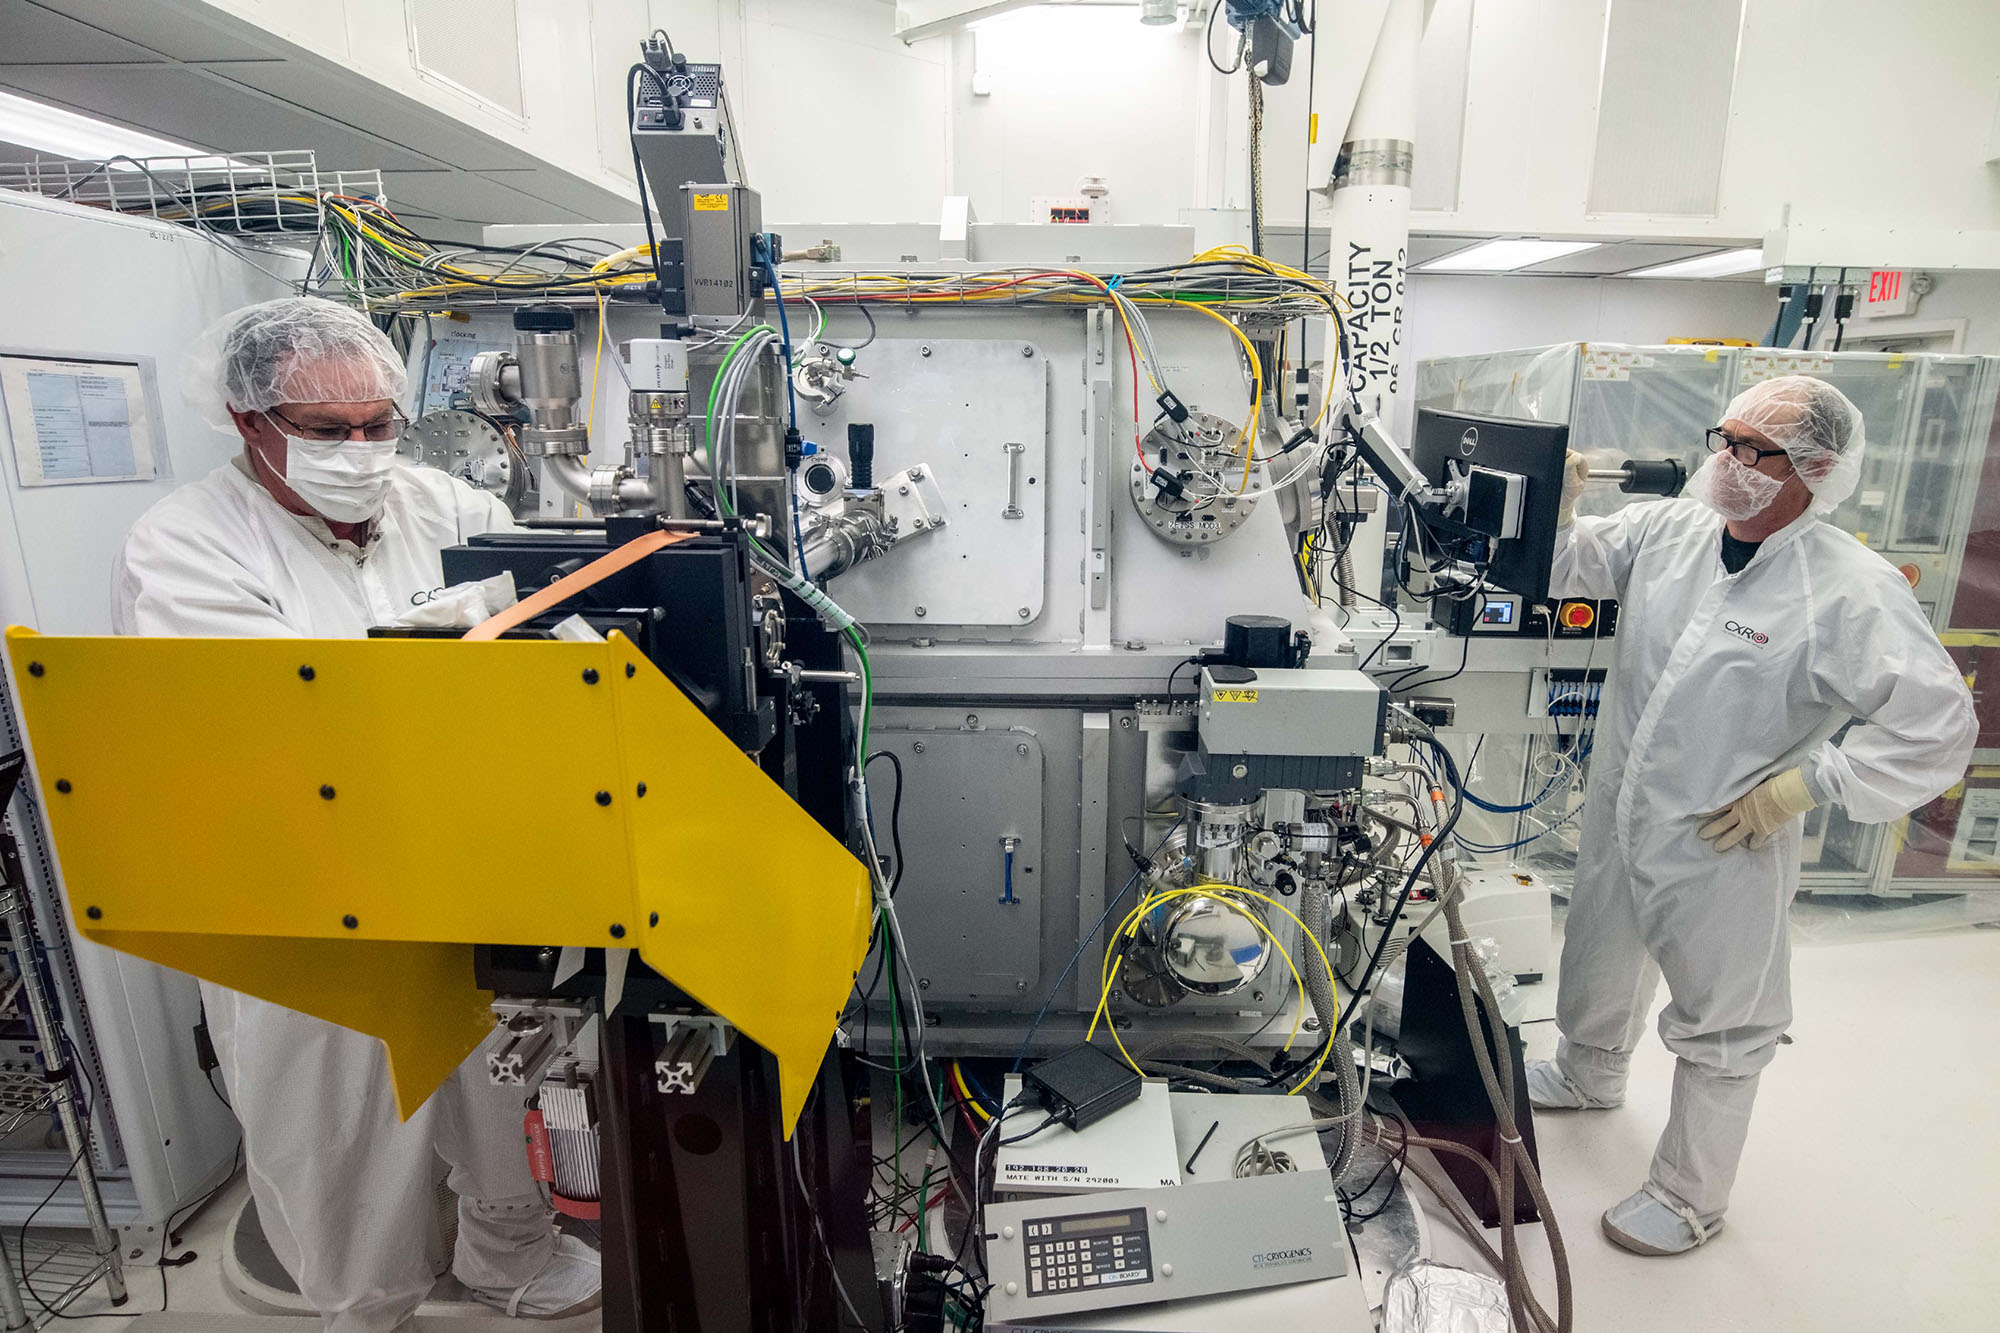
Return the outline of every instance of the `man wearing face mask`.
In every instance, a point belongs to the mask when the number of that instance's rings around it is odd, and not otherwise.
[[[317,299],[287,297],[238,310],[203,335],[184,374],[187,398],[213,425],[241,436],[241,455],[160,501],[133,526],[114,571],[113,621],[119,633],[216,637],[363,637],[371,626],[391,623],[443,584],[440,550],[477,534],[514,526],[504,505],[441,471],[402,465],[396,458],[406,374],[389,341],[357,312]],[[380,1041],[203,981],[204,1007],[226,1086],[243,1129],[248,1178],[265,1234],[304,1296],[337,1333],[372,1333],[404,1327],[435,1281],[425,1255],[435,1154],[445,1157],[460,1208],[452,1272],[480,1299],[514,1314],[548,1316],[592,1306],[600,1283],[598,1256],[575,1237],[560,1236],[525,1159],[520,1097],[489,1084],[479,1052],[406,1123],[399,1122]]]
[[[1891,821],[1935,798],[1963,777],[1978,730],[1969,691],[1899,572],[1852,537],[1821,520],[1856,488],[1865,443],[1862,416],[1842,393],[1817,378],[1786,375],[1742,392],[1707,438],[1711,454],[1679,502],[1635,504],[1607,518],[1571,516],[1588,465],[1572,453],[1551,596],[1619,599],[1618,668],[1602,701],[1560,973],[1557,1058],[1528,1064],[1528,1088],[1537,1108],[1605,1109],[1622,1103],[1629,1064],[1662,974],[1672,997],[1659,1019],[1660,1038],[1677,1057],[1670,1115],[1644,1186],[1602,1216],[1611,1241],[1640,1255],[1678,1254],[1706,1242],[1722,1225],[1760,1077],[1790,1022],[1788,907],[1799,885],[1802,814],[1836,804],[1855,822]],[[1837,746],[1830,737],[1852,718],[1858,723]]]

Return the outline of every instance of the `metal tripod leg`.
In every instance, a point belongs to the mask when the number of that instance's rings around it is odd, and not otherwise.
[[[49,1067],[51,1096],[67,1146],[74,1155],[74,1173],[112,1305],[123,1305],[127,1298],[117,1237],[108,1223],[89,1151],[86,1127],[76,1102],[76,1081],[82,1074],[67,1063],[67,1053],[53,1037],[60,1030],[35,956],[33,929],[24,895],[16,885],[0,883],[0,910],[18,963],[22,994],[26,997],[34,1029]],[[10,1274],[0,1290],[0,1306],[5,1306],[9,1328],[17,1327],[11,1321],[21,1299]]]

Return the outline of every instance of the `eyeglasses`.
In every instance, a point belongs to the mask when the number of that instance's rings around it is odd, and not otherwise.
[[[266,409],[266,415],[280,422],[300,438],[314,442],[337,443],[357,438],[369,442],[394,442],[399,440],[410,422],[397,410],[390,418],[357,426],[344,425],[318,426],[301,425],[274,409]]]
[[[1735,440],[1719,428],[1709,428],[1705,433],[1706,449],[1713,454],[1720,454],[1726,450],[1732,454],[1738,462],[1749,467],[1756,467],[1765,458],[1787,456],[1784,449],[1762,449],[1746,441]]]

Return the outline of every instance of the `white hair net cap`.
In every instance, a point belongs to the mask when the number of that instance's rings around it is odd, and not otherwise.
[[[1738,394],[1724,414],[1724,421],[1736,420],[1760,433],[1789,455],[1792,465],[1814,495],[1814,512],[1832,512],[1853,493],[1859,481],[1865,445],[1864,421],[1860,412],[1846,396],[1825,380],[1803,375],[1786,375],[1763,381]]]
[[[188,356],[183,375],[184,396],[191,407],[218,429],[233,430],[228,410],[261,411],[287,403],[400,401],[408,386],[403,361],[384,334],[358,312],[333,302],[313,297],[287,297],[246,306],[223,317],[205,331]]]

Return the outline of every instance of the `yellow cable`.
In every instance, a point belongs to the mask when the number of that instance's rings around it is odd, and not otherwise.
[[[1323,945],[1296,914],[1274,899],[1256,890],[1213,881],[1207,884],[1172,890],[1150,896],[1128,914],[1112,937],[1113,945],[1120,938],[1134,932],[1137,920],[1154,907],[1178,897],[1205,894],[1226,898],[1227,894],[1242,894],[1259,900],[1280,911],[1296,925],[1319,954],[1329,982],[1335,974]],[[1262,921],[1246,911],[1244,915],[1261,929],[1290,964],[1303,1003],[1308,996],[1291,955]],[[1329,1039],[1319,1059],[1301,1082],[1289,1090],[1296,1093],[1314,1082],[1333,1047]],[[1107,1009],[1111,983],[1118,969],[1114,966],[1104,971],[1105,979],[1098,1007],[1100,1014]],[[1289,1050],[1298,1032],[1297,1018],[1283,1050]],[[1124,1049],[1113,1024],[1109,1029],[1122,1054]],[[1332,1020],[1333,1030],[1337,1030],[1340,1020],[1337,1002]],[[1095,1015],[1086,1042],[1094,1035],[1097,1019]],[[1127,1061],[1138,1071],[1138,1064],[1126,1053]],[[1122,952],[1116,960],[1122,965]],[[1107,951],[1107,963],[1113,956]]]
[[[1233,321],[1204,305],[1178,301],[1168,298],[1156,298],[1164,303],[1197,310],[1220,323],[1232,333],[1241,345],[1248,360],[1253,380],[1253,394],[1249,417],[1239,439],[1245,454],[1245,466],[1242,480],[1237,489],[1238,495],[1248,488],[1254,456],[1255,427],[1258,422],[1264,385],[1259,359],[1254,345]],[[1147,302],[1148,298],[1134,297],[1134,301]]]
[[[598,400],[598,389],[605,341],[606,309],[606,299],[601,289],[595,292],[598,312],[596,346],[591,387],[590,405],[587,414],[586,431],[587,443],[594,440],[594,415]]]
[[[1235,890],[1235,886],[1212,883],[1199,886],[1172,889],[1150,895],[1129,913],[1112,937],[1114,942],[1122,937],[1135,934],[1141,918],[1152,909],[1176,898],[1190,896],[1204,896],[1217,897],[1227,905],[1242,914],[1262,931],[1285,958],[1302,995],[1304,991],[1303,982],[1289,953],[1264,923],[1237,903],[1229,902],[1222,890]],[[1289,1050],[1299,1031],[1299,1019],[1295,1016],[1295,1023],[1283,1049]],[[1109,985],[1108,980],[1100,1001],[1101,1007],[1108,1004]]]
[[[984,1122],[990,1123],[993,1118],[980,1104],[973,1093],[958,1061],[954,1060],[951,1064],[951,1072],[965,1104]]]
[[[1130,931],[1136,932],[1137,920],[1153,908],[1179,897],[1192,896],[1207,896],[1217,898],[1242,915],[1262,932],[1285,959],[1303,1000],[1305,990],[1295,962],[1289,952],[1268,927],[1239,903],[1230,902],[1227,897],[1216,892],[1217,888],[1231,888],[1235,886],[1206,885],[1171,890],[1149,896],[1126,918],[1114,940]],[[1107,1026],[1112,1038],[1129,1065],[1143,1077],[1145,1073],[1123,1045],[1114,1023]],[[1303,1005],[1283,1049],[1288,1052],[1297,1036]],[[1099,1001],[1100,1011],[1107,1009],[1111,981],[1108,977]],[[1111,970],[1114,978],[1117,970],[1115,965]],[[1096,1017],[1090,1032],[1094,1034]],[[1122,964],[1122,952],[1117,961]]]
[[[616,267],[627,260],[643,257],[650,263],[653,246],[643,244],[625,249],[605,258],[592,266],[590,273],[600,273]]]

